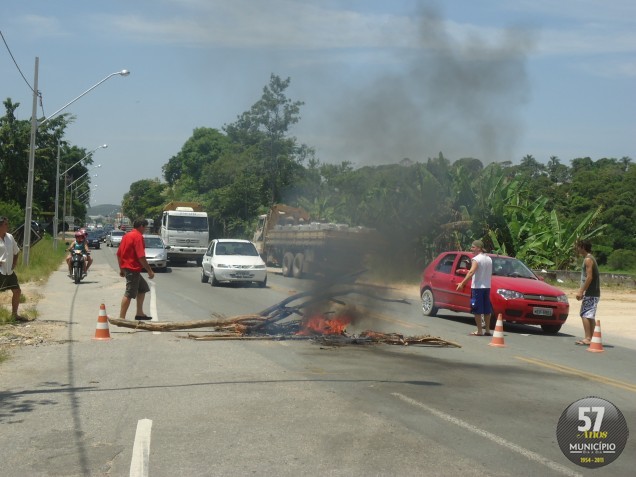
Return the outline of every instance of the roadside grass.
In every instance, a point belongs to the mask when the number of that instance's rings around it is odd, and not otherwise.
[[[53,238],[47,235],[40,241],[31,248],[28,268],[22,264],[22,253],[18,258],[18,264],[15,270],[21,285],[29,282],[45,282],[52,273],[58,269],[65,257],[65,243],[62,241],[58,241],[57,249],[53,249]],[[2,304],[5,306],[0,306],[0,325],[7,324],[16,322],[11,317],[11,291],[6,291],[2,297]],[[37,311],[33,306],[25,309],[20,306],[20,315],[33,319],[37,318]],[[23,304],[28,300],[23,291],[19,302]]]

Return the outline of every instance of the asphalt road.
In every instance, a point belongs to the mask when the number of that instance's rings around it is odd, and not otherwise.
[[[94,251],[95,265],[89,277],[75,286],[60,268],[45,285],[39,307],[40,319],[65,323],[60,344],[22,349],[0,368],[0,459],[2,476],[240,476],[255,475],[298,476],[543,475],[633,475],[636,459],[633,436],[619,459],[598,471],[573,465],[559,449],[555,430],[560,416],[571,403],[588,396],[599,396],[613,403],[623,413],[632,432],[636,429],[636,382],[633,371],[636,354],[633,343],[604,340],[605,353],[590,353],[573,343],[573,335],[544,336],[538,328],[510,325],[505,328],[505,349],[488,346],[489,338],[467,336],[473,327],[469,316],[449,313],[437,318],[422,318],[417,296],[409,304],[387,303],[368,297],[356,304],[366,319],[347,330],[352,333],[368,329],[414,335],[431,334],[461,344],[461,348],[378,345],[331,346],[308,341],[193,341],[186,334],[209,334],[209,330],[152,333],[110,326],[111,341],[93,341],[100,304],[105,303],[108,315],[117,317],[124,284],[115,270],[114,249]],[[155,275],[153,299],[148,298],[145,309],[159,321],[208,320],[214,312],[229,316],[257,312],[311,286],[313,281],[288,279],[271,272],[267,289],[201,284],[197,267],[192,264]],[[376,289],[377,297],[394,296],[385,290]]]

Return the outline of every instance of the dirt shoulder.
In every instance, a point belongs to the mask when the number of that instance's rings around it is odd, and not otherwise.
[[[59,333],[67,327],[59,321],[47,321],[45,317],[39,317],[31,321],[0,325],[0,352],[6,352],[18,347],[27,346],[36,346],[52,344],[60,342],[61,334]],[[25,313],[31,316],[34,312],[34,310],[42,297],[41,292],[44,283],[29,282],[21,285],[22,293],[26,301],[20,304],[20,315]],[[10,310],[11,304],[11,292],[0,293],[0,305],[4,308]]]

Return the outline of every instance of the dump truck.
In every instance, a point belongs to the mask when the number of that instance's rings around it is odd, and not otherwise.
[[[171,201],[163,207],[160,229],[160,236],[168,247],[168,261],[173,264],[182,263],[192,260],[201,265],[203,256],[206,251],[209,240],[209,229],[208,216],[201,204],[194,202],[187,202]]]
[[[364,257],[370,245],[376,241],[373,229],[359,226],[313,221],[306,210],[277,203],[265,214],[261,215],[252,240],[263,258],[268,265],[281,267],[283,276],[298,278],[308,275],[337,273],[346,274],[362,268]]]

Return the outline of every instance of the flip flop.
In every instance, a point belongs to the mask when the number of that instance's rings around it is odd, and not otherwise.
[[[472,331],[474,332],[469,333],[469,336],[483,336],[483,335],[478,333],[477,331]]]
[[[591,342],[590,341],[582,340],[578,340],[574,342],[576,343],[574,344],[578,345],[582,345],[587,346],[591,344]]]

